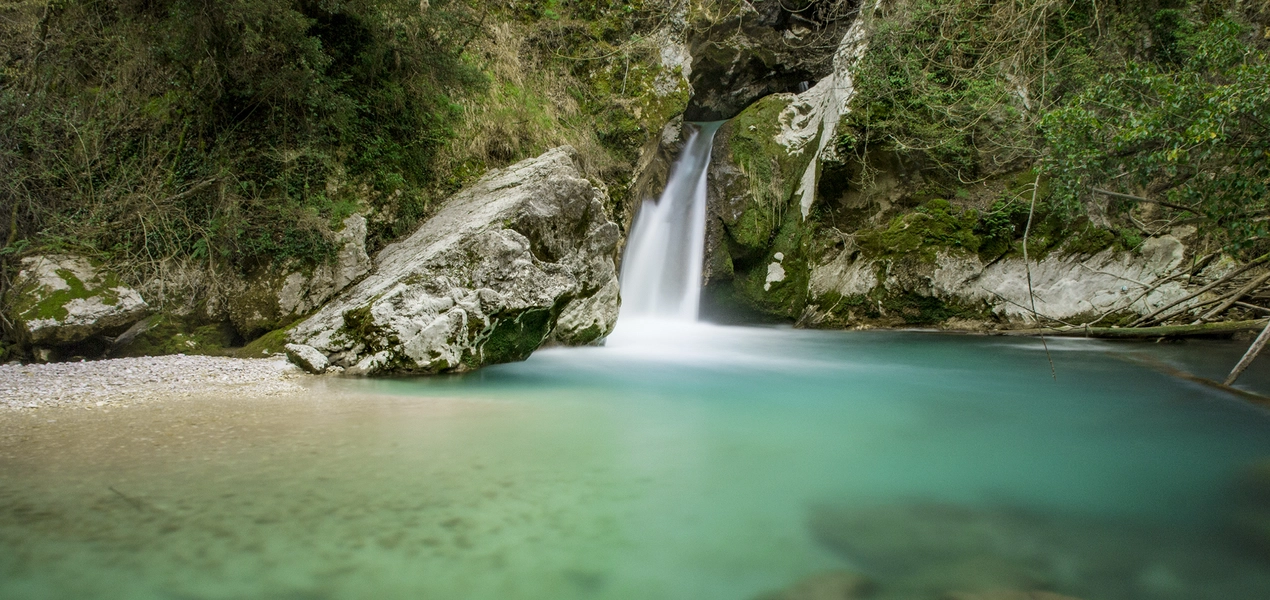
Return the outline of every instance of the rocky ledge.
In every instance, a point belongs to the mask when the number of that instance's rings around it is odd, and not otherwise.
[[[620,233],[605,211],[605,193],[579,174],[574,149],[564,146],[490,174],[450,199],[444,208],[407,239],[387,247],[376,257],[371,274],[290,330],[288,356],[313,373],[337,366],[350,374],[430,373],[466,371],[488,364],[522,360],[548,340],[571,345],[593,343],[609,333],[617,319],[618,293],[615,260]]]

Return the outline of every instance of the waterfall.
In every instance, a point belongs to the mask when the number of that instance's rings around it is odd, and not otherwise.
[[[666,187],[658,201],[645,200],[636,216],[625,252],[620,277],[622,293],[622,304],[618,327],[633,320],[696,321],[700,296],[704,247],[707,172],[714,136],[722,122],[692,124],[694,129],[672,168]]]

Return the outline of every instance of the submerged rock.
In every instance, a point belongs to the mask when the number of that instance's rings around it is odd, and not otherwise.
[[[1181,528],[1176,525],[1158,525],[1033,511],[1015,507],[972,507],[933,503],[910,503],[885,506],[820,507],[812,511],[809,522],[814,538],[874,577],[886,597],[930,597],[963,600],[1067,600],[1071,597],[1104,599],[1177,598],[1212,600],[1270,597],[1270,573],[1214,532]]]
[[[351,374],[463,372],[487,364],[522,360],[552,335],[567,343],[588,343],[609,334],[617,315],[615,255],[620,232],[605,212],[604,193],[580,175],[574,149],[565,146],[490,174],[449,200],[445,207],[407,239],[386,247],[376,258],[372,273],[291,330],[290,341],[316,349]]]
[[[1270,563],[1270,459],[1259,461],[1246,469],[1241,475],[1236,485],[1234,496],[1234,507],[1230,520],[1231,529],[1238,539],[1266,561]]]
[[[863,575],[848,571],[836,570],[814,574],[803,579],[786,589],[761,595],[754,600],[857,600],[870,597],[876,589],[873,582]]]
[[[1080,600],[1076,598],[1046,591],[993,590],[984,592],[955,592],[945,595],[942,600]]]
[[[12,290],[17,298],[11,303],[13,320],[28,343],[37,346],[58,346],[80,343],[94,336],[117,334],[146,316],[150,308],[137,291],[121,283],[115,274],[99,269],[84,257],[65,255],[45,255],[25,258]]]

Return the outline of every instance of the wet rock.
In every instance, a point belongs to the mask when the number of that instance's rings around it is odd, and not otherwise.
[[[428,373],[469,370],[486,364],[523,360],[559,328],[561,339],[579,341],[606,336],[616,318],[617,304],[612,294],[616,279],[614,261],[619,232],[606,213],[604,193],[580,175],[574,149],[565,146],[490,174],[449,200],[444,208],[407,239],[386,247],[376,258],[373,272],[291,330],[290,341],[311,346],[351,374]]]
[[[80,343],[94,336],[117,334],[147,315],[149,307],[137,291],[123,284],[116,275],[98,267],[83,257],[67,255],[45,255],[24,258],[12,291],[16,298],[10,302],[12,319],[26,342],[35,346],[57,346]]]
[[[597,293],[589,297],[570,301],[560,313],[553,335],[555,341],[567,345],[575,346],[596,343],[615,327],[620,301],[617,280],[614,279]]]
[[[852,303],[841,299],[885,298],[891,300],[906,298],[940,307],[939,314],[954,315],[959,314],[1010,323],[1029,323],[1035,320],[1030,307],[1034,298],[1037,314],[1074,322],[1117,313],[1144,315],[1189,294],[1184,280],[1163,282],[1182,261],[1186,250],[1179,240],[1167,234],[1145,240],[1136,252],[1107,249],[1090,256],[1053,251],[1029,265],[1034,296],[1028,296],[1028,266],[1020,257],[1008,257],[986,263],[978,254],[950,249],[939,250],[931,260],[913,255],[883,259],[867,258],[848,248],[811,267],[809,282],[809,303],[821,313],[807,319],[813,321],[859,321],[860,314],[846,314]],[[903,314],[888,315],[868,307],[879,318],[894,316],[902,322],[917,322]]]
[[[1230,518],[1232,531],[1236,539],[1259,556],[1270,563],[1270,460],[1261,460],[1248,467],[1238,478],[1234,495],[1234,507]]]
[[[932,503],[910,503],[885,506],[820,507],[811,512],[809,522],[814,538],[872,576],[888,595],[986,600],[1057,600],[1069,598],[1178,598],[1214,600],[1241,597],[1270,597],[1270,573],[1212,532],[1069,515],[1044,513],[1013,507],[971,507]]]
[[[870,597],[876,589],[873,582],[863,575],[847,571],[835,570],[812,575],[783,590],[758,596],[755,600],[855,600]]]
[[[830,74],[833,69],[834,48],[855,15],[848,2],[757,0],[740,4],[721,18],[711,20],[709,16],[700,15],[688,40],[688,53],[693,57],[690,81],[694,93],[685,112],[685,119],[692,121],[713,121],[731,118],[757,99],[773,93],[799,92]]]
[[[983,592],[953,592],[945,595],[942,600],[1080,600],[1080,599],[1051,592],[1041,591],[996,590]]]
[[[326,356],[311,346],[300,344],[286,344],[284,347],[288,358],[292,363],[313,374],[321,374],[325,372],[328,365],[328,361]]]
[[[854,93],[852,73],[867,44],[863,21],[858,21],[843,33],[832,59],[833,70],[818,83],[800,94],[787,93],[771,94],[751,104],[721,128],[715,138],[707,190],[708,200],[705,251],[705,277],[710,287],[728,285],[732,296],[743,304],[766,313],[792,319],[802,314],[807,299],[812,249],[819,226],[811,211],[815,198],[821,160],[833,151],[832,139]]]
[[[372,264],[365,247],[368,223],[363,215],[353,215],[344,220],[336,240],[340,248],[333,262],[312,267],[305,267],[293,262],[267,266],[246,280],[239,283],[226,297],[226,306],[229,319],[242,336],[249,339],[286,325],[311,312],[369,272]]]

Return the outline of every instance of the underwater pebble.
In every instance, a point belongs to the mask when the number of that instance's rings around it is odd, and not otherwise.
[[[306,375],[282,357],[245,359],[224,357],[173,355],[169,356],[112,359],[96,361],[19,365],[0,365],[0,409],[27,409],[58,406],[102,407],[122,402],[139,402],[195,395],[231,393],[235,395],[266,396],[301,392],[299,380]]]

